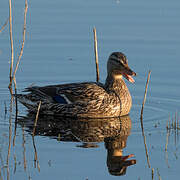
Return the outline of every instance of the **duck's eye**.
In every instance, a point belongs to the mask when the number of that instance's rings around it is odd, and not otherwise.
[[[113,61],[119,64],[124,64],[122,60],[120,58],[120,60],[117,58],[112,58]]]
[[[124,65],[125,64],[123,60],[121,58],[120,63]]]
[[[124,55],[122,58],[122,63],[124,64],[128,64],[128,61]]]

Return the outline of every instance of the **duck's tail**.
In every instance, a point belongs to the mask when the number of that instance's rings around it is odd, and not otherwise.
[[[25,89],[25,92],[30,92],[27,94],[15,94],[12,96],[16,97],[19,102],[28,108],[28,109],[34,111],[32,110],[37,109],[38,106],[40,101],[43,102],[51,102],[53,101],[52,97],[51,97],[46,94],[42,92],[36,87],[32,87]]]
[[[14,95],[16,94],[12,95],[16,98],[17,98],[18,101],[29,109],[33,109],[37,107],[38,105],[38,101],[32,101],[31,98],[30,100],[28,95],[20,94],[18,94]]]

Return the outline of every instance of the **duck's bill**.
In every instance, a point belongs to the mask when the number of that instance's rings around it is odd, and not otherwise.
[[[123,157],[124,162],[123,165],[126,166],[130,166],[136,164],[136,159],[128,160],[127,159],[134,157],[134,154],[131,154]]]
[[[123,75],[129,82],[134,83],[135,81],[132,76],[136,76],[136,73],[133,71],[127,66],[124,70]]]
[[[125,73],[123,75],[129,82],[134,83],[135,81],[132,76]]]
[[[129,154],[131,155],[123,156],[122,155],[122,159],[125,161],[130,158],[134,157],[136,155],[132,154]]]

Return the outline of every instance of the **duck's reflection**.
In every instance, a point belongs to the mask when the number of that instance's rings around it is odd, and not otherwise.
[[[126,159],[130,158],[135,156],[132,154],[124,156],[123,155],[123,148],[127,147],[126,146],[126,141],[128,136],[126,135],[127,136],[119,137],[120,136],[115,137],[111,137],[105,138],[105,146],[107,150],[107,163],[108,169],[110,174],[113,175],[118,176],[127,174],[126,173],[126,171],[127,167],[132,165],[136,164],[136,160],[135,159],[129,160]]]
[[[133,157],[133,154],[123,156],[123,150],[126,146],[127,139],[130,134],[131,130],[131,120],[129,116],[125,116],[116,118],[100,119],[92,119],[94,120],[86,119],[57,118],[50,116],[46,116],[44,117],[39,117],[36,128],[35,135],[48,136],[52,138],[57,138],[57,140],[62,141],[80,142],[81,144],[77,147],[90,148],[94,148],[98,147],[98,142],[104,142],[107,150],[107,163],[108,169],[110,174],[118,176],[125,174],[127,167],[136,164],[136,159],[128,160],[126,159]],[[26,117],[22,117],[18,119],[18,124],[23,124],[30,133],[32,133],[35,116],[29,113]]]

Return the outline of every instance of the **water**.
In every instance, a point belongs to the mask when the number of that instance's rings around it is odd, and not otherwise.
[[[137,163],[127,168],[126,175],[121,177],[125,179],[151,179],[151,168],[155,168],[155,178],[158,178],[158,170],[162,179],[175,179],[179,177],[178,169],[180,151],[179,150],[179,132],[171,130],[166,153],[165,149],[167,141],[166,123],[169,118],[173,118],[180,108],[180,83],[179,79],[180,55],[179,49],[180,45],[180,2],[176,0],[172,3],[168,0],[150,1],[139,0],[135,1],[118,1],[114,0],[108,1],[84,1],[80,0],[74,1],[45,1],[28,1],[27,28],[27,33],[23,56],[16,77],[19,92],[31,84],[42,85],[73,82],[90,81],[95,81],[95,70],[93,44],[93,26],[97,28],[100,74],[100,78],[103,83],[106,77],[106,62],[110,53],[114,51],[122,51],[127,55],[130,67],[138,74],[135,85],[127,82],[133,98],[133,105],[130,116],[132,122],[131,135],[127,134],[126,147],[122,146],[124,155],[134,154]],[[71,127],[66,124],[57,124],[51,119],[43,119],[38,122],[38,135],[34,139],[38,159],[34,165],[35,151],[31,135],[32,131],[32,118],[27,117],[26,109],[19,104],[19,116],[16,132],[15,147],[13,142],[15,127],[15,108],[12,114],[12,123],[10,123],[10,96],[7,88],[9,81],[9,72],[10,50],[8,26],[0,33],[0,113],[0,173],[3,179],[71,179],[115,179],[119,177],[111,175],[108,171],[107,158],[108,150],[105,146],[108,137],[113,135],[100,133],[96,143],[91,142],[84,144],[80,141],[89,134],[81,126],[81,135],[74,129],[78,124]],[[21,47],[23,23],[24,1],[13,2],[13,30],[15,53],[15,60]],[[139,118],[145,83],[148,70],[152,70],[147,99],[144,111],[144,127],[151,166],[148,168]],[[2,0],[0,4],[0,28],[8,16],[8,1]],[[112,123],[102,122],[100,124],[86,125],[102,131],[105,127],[112,127],[119,131],[118,120],[115,120],[117,127]],[[10,153],[8,158],[9,134],[12,130]],[[8,110],[5,114],[5,103]],[[9,166],[7,167],[7,159],[9,159]],[[121,137],[117,142],[121,143]],[[24,115],[27,120],[23,121]],[[82,148],[87,146],[92,148]]]

